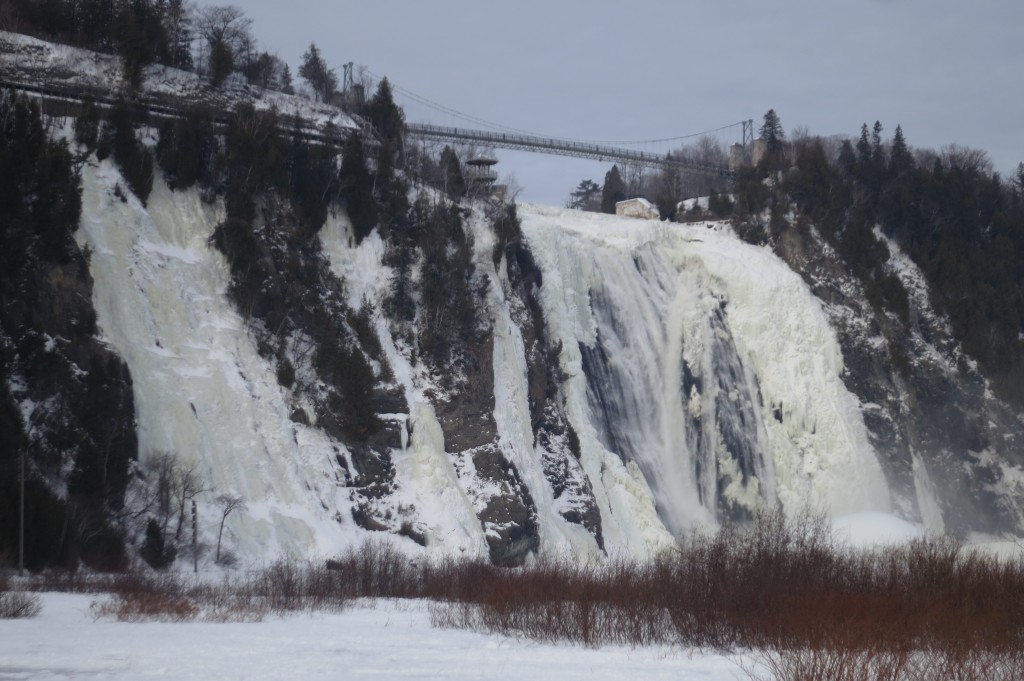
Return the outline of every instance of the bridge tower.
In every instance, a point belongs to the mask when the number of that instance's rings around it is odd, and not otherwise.
[[[365,100],[365,96],[364,87],[361,83],[357,84],[354,77],[354,62],[349,62],[343,65],[342,100],[347,111],[351,112],[356,111],[361,111]]]
[[[749,165],[755,161],[755,143],[753,123],[752,118],[741,122],[742,126],[742,143],[731,145],[729,151],[729,169],[734,172],[740,167],[744,165]]]
[[[742,145],[748,158],[752,154],[755,136],[754,138],[753,119],[749,119],[742,122],[743,129],[742,138]]]

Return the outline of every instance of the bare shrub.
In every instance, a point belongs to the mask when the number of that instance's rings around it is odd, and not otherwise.
[[[759,665],[750,678],[867,680],[984,679],[1020,678],[1024,644],[1024,562],[1004,562],[965,551],[950,538],[921,540],[899,547],[859,553],[834,545],[827,521],[810,513],[788,519],[780,514],[764,514],[745,525],[733,525],[712,536],[697,537],[683,547],[644,563],[616,560],[597,567],[570,562],[545,562],[527,569],[501,570],[482,564],[441,562],[425,570],[424,594],[442,601],[430,607],[431,620],[436,626],[469,628],[546,641],[566,641],[578,644],[676,645],[729,651],[754,649]]]
[[[28,618],[36,616],[41,612],[42,606],[40,598],[35,594],[20,590],[11,590],[7,575],[0,571],[0,619]]]
[[[499,568],[483,560],[410,558],[388,542],[371,541],[328,561],[281,560],[253,574],[226,577],[221,584],[190,583],[171,574],[148,574],[68,582],[79,590],[102,585],[115,593],[110,602],[95,606],[96,615],[128,619],[255,621],[270,613],[342,609],[355,598],[419,598],[432,600],[428,610],[434,626],[494,632],[548,642],[569,642],[579,645],[673,645],[726,651],[751,650],[756,664],[746,671],[751,679],[868,681],[1003,680],[1024,678],[1024,560],[1002,561],[966,551],[953,539],[928,539],[875,551],[857,552],[834,545],[827,522],[809,513],[788,519],[780,514],[765,514],[744,525],[731,525],[714,535],[696,537],[683,546],[645,562],[621,559],[592,564],[567,559],[543,560],[528,568]]]
[[[92,603],[91,610],[95,618],[112,617],[120,621],[136,622],[143,621],[168,621],[172,622],[191,621],[199,614],[199,609],[188,596],[186,588],[176,575],[167,574],[153,575],[138,573],[127,573],[117,580],[114,593],[109,599]]]

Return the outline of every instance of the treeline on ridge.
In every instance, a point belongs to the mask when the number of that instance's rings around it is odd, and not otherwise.
[[[807,137],[786,143],[776,119],[775,125],[761,131],[768,151],[756,166],[741,168],[736,179],[732,218],[743,238],[756,243],[773,243],[794,210],[797,229],[815,228],[864,283],[868,298],[876,308],[892,311],[905,325],[908,320],[908,294],[888,263],[891,252],[880,235],[888,238],[913,260],[927,278],[933,309],[949,317],[953,333],[966,355],[976,360],[999,394],[1021,405],[1024,398],[1024,163],[1009,182],[1002,178],[982,151],[952,145],[940,153],[910,148],[899,125],[890,141],[883,140],[881,123],[876,122],[870,131],[865,123],[856,141]]]

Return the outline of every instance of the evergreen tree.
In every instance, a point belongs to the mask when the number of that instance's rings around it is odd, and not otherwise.
[[[387,78],[383,78],[367,106],[367,116],[382,139],[390,140],[394,145],[396,149],[401,150],[404,133],[404,115],[402,111],[394,102],[392,88]]]
[[[440,163],[442,176],[444,184],[444,189],[449,196],[455,199],[465,196],[467,188],[466,183],[458,156],[450,146],[445,146],[440,157]]]
[[[905,140],[901,126],[897,125],[894,135],[891,147],[889,163],[889,168],[890,174],[894,177],[899,177],[909,170],[914,166],[914,160]]]
[[[681,201],[680,178],[678,169],[671,167],[663,169],[658,179],[655,200],[661,219],[671,221],[676,221],[679,202]]]
[[[277,83],[277,86],[280,91],[286,94],[294,94],[292,77],[289,65],[286,63],[282,62],[281,68]]]
[[[211,84],[218,88],[224,82],[234,69],[234,55],[229,45],[223,39],[215,39],[210,45],[210,52],[209,71]]]
[[[140,550],[140,556],[154,569],[161,570],[169,566],[174,560],[176,556],[176,550],[174,546],[166,543],[160,524],[155,518],[150,517],[147,523],[144,543]]]
[[[139,90],[142,84],[144,67],[153,60],[153,46],[145,33],[146,14],[145,3],[133,2],[123,6],[116,18],[112,27],[118,46],[118,51],[122,64],[122,74],[125,82],[131,92]]]
[[[613,165],[611,169],[606,173],[602,189],[601,204],[601,212],[609,214],[615,214],[616,210],[616,203],[626,199],[626,187],[617,165]]]
[[[122,98],[110,109],[99,146],[112,152],[114,159],[135,196],[145,205],[152,187],[154,166],[152,152],[136,138],[132,107]]]
[[[764,114],[763,123],[759,131],[759,135],[765,142],[767,156],[778,157],[782,154],[785,135],[780,119],[774,109],[770,109]]]
[[[856,171],[857,157],[852,144],[848,139],[844,139],[841,145],[838,158],[838,164],[840,169],[848,176],[852,177]]]
[[[319,100],[325,102],[329,101],[337,88],[337,78],[327,65],[315,43],[311,43],[308,50],[304,53],[298,73],[310,86]]]
[[[858,162],[865,163],[870,159],[871,153],[871,146],[869,140],[868,128],[865,122],[862,125],[860,136],[856,146]]]
[[[872,129],[871,148],[872,157],[876,159],[885,154],[882,142],[882,136],[883,126],[877,119]]]
[[[379,148],[374,187],[378,210],[378,221],[386,239],[390,230],[395,227],[397,222],[404,220],[409,209],[408,196],[408,189],[405,182],[395,169],[395,153],[389,141],[385,140]]]
[[[73,125],[75,136],[75,141],[85,147],[87,151],[91,152],[95,149],[98,141],[98,135],[100,116],[99,110],[91,99],[86,99],[83,103],[79,115],[75,120]]]
[[[163,171],[172,189],[184,190],[198,183],[207,187],[214,182],[213,168],[218,144],[214,131],[211,111],[203,105],[196,105],[189,108],[184,118],[162,124],[156,150],[157,161]]]
[[[357,244],[370,234],[377,222],[378,218],[372,193],[373,179],[367,167],[362,141],[358,135],[354,134],[347,139],[342,152],[342,161],[339,178],[340,192],[352,225]]]
[[[169,65],[175,68],[189,70],[193,68],[191,45],[193,37],[192,26],[192,17],[184,0],[167,0],[166,9],[163,15],[164,27],[167,37],[170,60]]]
[[[601,193],[601,187],[589,178],[581,181],[575,190],[571,193],[567,206],[569,208],[581,210],[596,210],[598,207],[598,197]]]
[[[207,46],[210,61],[208,71],[213,85],[221,85],[235,68],[237,56],[246,51],[253,41],[249,30],[252,23],[238,7],[231,5],[226,6],[206,6],[197,15],[193,24],[196,33]]]

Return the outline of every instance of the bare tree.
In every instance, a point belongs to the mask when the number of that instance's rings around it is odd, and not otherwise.
[[[241,56],[246,56],[252,45],[252,37],[250,31],[252,20],[245,16],[243,10],[233,5],[204,7],[200,12],[195,22],[195,31],[205,44],[205,49],[209,54],[211,72],[215,65],[212,61],[217,61],[229,67]],[[214,76],[226,75],[215,72]]]
[[[154,508],[163,533],[166,534],[174,506],[174,490],[178,469],[176,458],[173,454],[167,451],[155,451],[147,459],[145,465],[145,471],[150,487],[151,498],[146,503],[147,508]]]
[[[226,519],[234,510],[244,510],[246,505],[244,499],[240,497],[225,494],[217,497],[217,502],[221,507],[222,516],[219,527],[216,554],[215,561],[220,561],[222,535]]]
[[[178,467],[174,476],[172,493],[178,509],[178,517],[175,540],[180,542],[188,502],[193,501],[200,494],[209,490],[203,486],[194,466],[186,468]]]
[[[154,512],[165,535],[171,520],[176,513],[177,517],[175,541],[180,541],[188,503],[202,493],[209,490],[203,485],[195,466],[184,466],[176,455],[167,451],[156,451],[147,458],[145,470],[150,492],[147,499],[143,502],[141,512]]]
[[[964,171],[984,175],[992,174],[993,165],[987,153],[983,150],[972,148],[957,144],[950,144],[941,149],[942,157],[949,167],[957,168]]]

